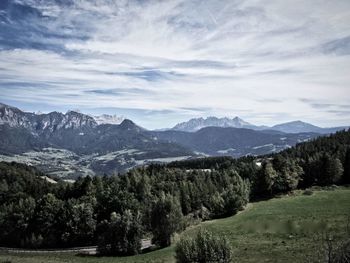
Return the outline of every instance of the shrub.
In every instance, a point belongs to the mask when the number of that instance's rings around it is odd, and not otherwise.
[[[175,249],[176,253],[176,262],[181,263],[205,263],[214,262],[227,263],[232,262],[232,254],[230,245],[226,238],[213,235],[212,233],[205,230],[200,230],[194,238],[188,237],[183,237],[177,244]]]

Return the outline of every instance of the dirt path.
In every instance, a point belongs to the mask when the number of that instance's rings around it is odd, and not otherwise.
[[[90,246],[86,247],[77,247],[71,248],[51,249],[28,249],[16,248],[0,247],[0,252],[13,253],[75,253],[88,254],[93,255],[97,253],[97,246]],[[150,239],[142,239],[141,249],[143,250],[148,248],[152,246],[151,241]]]

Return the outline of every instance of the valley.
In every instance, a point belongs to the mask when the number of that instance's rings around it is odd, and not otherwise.
[[[11,155],[0,155],[0,161],[24,163],[25,164],[36,167],[45,173],[56,178],[69,179],[75,179],[80,176],[90,176],[108,174],[116,174],[120,172],[124,172],[133,167],[145,165],[152,163],[165,163],[187,159],[192,156],[183,156],[159,158],[143,159],[146,152],[135,149],[131,149],[123,150],[101,154],[80,155],[68,150],[48,147],[50,148],[44,148],[39,151],[32,151]]]
[[[0,103],[0,161],[13,161],[35,166],[49,175],[67,179],[74,179],[80,176],[123,173],[134,167],[155,163],[163,163],[206,156],[230,156],[236,158],[249,155],[254,156],[275,153],[323,135],[326,130],[307,124],[298,122],[279,125],[275,130],[271,127],[253,125],[237,117],[233,119],[210,117],[206,119],[193,119],[186,123],[182,123],[171,129],[166,129],[162,131],[155,131],[144,129],[130,120],[116,116],[104,115],[100,117],[86,115],[79,112],[69,111],[65,114],[57,112],[43,113],[37,114],[28,112]],[[344,127],[337,127],[330,130],[340,130]]]

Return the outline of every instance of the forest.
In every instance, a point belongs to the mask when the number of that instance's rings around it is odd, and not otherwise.
[[[59,180],[55,183],[47,182],[45,175],[33,167],[16,163],[0,162],[0,246],[32,248],[74,247],[78,246],[97,245],[99,253],[106,255],[133,255],[141,252],[141,238],[152,238],[152,242],[159,247],[170,246],[174,232],[180,232],[190,225],[206,220],[230,216],[243,209],[250,200],[265,199],[300,188],[304,189],[316,185],[350,184],[350,130],[302,143],[279,153],[262,156],[249,156],[236,159],[229,157],[213,157],[174,162],[166,165],[154,164],[133,169],[126,173],[112,176],[102,176],[78,178],[73,184]]]

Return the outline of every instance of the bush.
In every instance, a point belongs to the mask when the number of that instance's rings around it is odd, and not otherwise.
[[[177,244],[175,249],[176,253],[176,262],[181,263],[205,263],[214,262],[227,263],[232,262],[232,254],[230,245],[226,238],[216,236],[209,232],[205,230],[200,230],[194,238],[188,237],[183,237]]]

